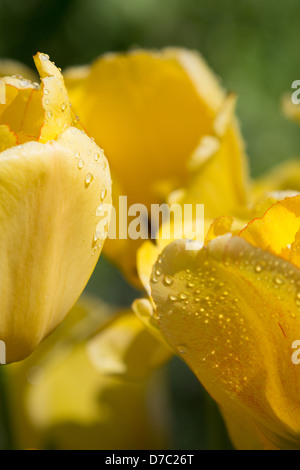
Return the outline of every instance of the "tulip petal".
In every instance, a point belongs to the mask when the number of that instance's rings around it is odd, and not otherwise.
[[[163,417],[165,413],[164,398],[164,383],[161,376],[152,376],[146,380],[129,383],[101,373],[91,356],[87,336],[98,329],[108,327],[112,311],[109,306],[92,297],[82,296],[70,313],[53,334],[42,343],[29,358],[21,362],[7,366],[7,382],[12,403],[13,424],[20,448],[28,448],[43,449],[51,444],[55,449],[109,449],[164,448],[167,429]],[[156,414],[158,412],[159,420],[154,419]],[[117,327],[114,333],[118,334]]]
[[[3,125],[0,125],[0,152],[14,146],[17,142],[17,138],[15,134],[10,130],[9,126],[5,125],[1,124]]]
[[[38,138],[43,121],[42,95],[38,84],[35,84],[26,79],[11,77],[5,77],[2,79],[5,84],[5,103],[0,104],[0,124],[8,125],[12,132],[14,132],[17,138],[17,143],[23,143],[34,140],[38,140]]]
[[[84,288],[95,266],[107,234],[104,230],[95,240],[99,219],[96,215],[97,207],[101,201],[101,192],[105,191],[105,203],[111,204],[110,175],[106,160],[98,147],[85,135],[77,129],[70,128],[59,137],[58,141],[45,144],[32,142],[6,150],[0,154],[0,192],[1,196],[0,219],[0,248],[1,254],[0,271],[1,326],[0,337],[6,344],[8,362],[19,360],[27,356],[41,340],[55,328],[72,307]],[[99,159],[96,163],[93,157],[95,151],[99,152]],[[82,161],[77,158],[80,152]]]
[[[220,214],[220,205],[222,208],[222,212],[230,214],[244,210],[248,195],[247,166],[244,148],[234,116],[234,109],[231,102],[234,98],[229,96],[224,101],[219,112],[216,116],[214,122],[213,131],[211,135],[207,135],[202,138],[198,146],[192,154],[189,164],[192,174],[190,179],[184,188],[181,196],[178,201],[182,204],[199,203],[204,203],[206,217],[214,217]]]
[[[249,429],[255,425],[272,444],[280,448],[298,448],[300,441],[300,429],[299,400],[300,376],[292,359],[292,342],[300,337],[300,270],[291,263],[251,245],[241,238],[225,235],[214,240],[198,252],[186,250],[186,241],[173,242],[162,253],[153,269],[151,284],[153,300],[155,304],[159,327],[168,342],[187,363],[204,386],[226,413],[234,415],[241,425],[248,426],[245,417],[249,420]],[[166,275],[173,281],[166,285],[163,281]],[[161,275],[154,274],[158,267]]]
[[[291,245],[295,240],[296,235],[299,230],[300,224],[300,195],[286,198],[283,200],[279,201],[270,207],[265,214],[261,218],[257,218],[252,221],[240,232],[240,236],[253,245],[269,251],[291,261],[290,254]]]
[[[48,56],[44,54],[38,53],[34,58],[36,66],[41,78],[42,84],[42,90],[43,96],[42,101],[45,112],[44,117],[44,122],[40,134],[39,141],[43,143],[55,138],[60,134],[69,126],[73,125],[73,116],[70,105],[68,94],[64,84],[63,76],[55,65],[50,61]]]
[[[154,370],[161,366],[171,355],[170,349],[161,344],[145,327],[142,321],[130,310],[121,312],[115,317],[91,339],[87,344],[88,355],[95,368],[104,375],[110,376],[132,381],[144,379]]]
[[[232,94],[226,97],[218,81],[199,54],[178,48],[168,48],[160,51],[137,50],[123,54],[108,54],[98,58],[90,67],[76,67],[64,72],[65,81],[74,107],[80,115],[83,125],[109,155],[110,164],[121,195],[128,195],[128,206],[135,203],[144,204],[150,213],[150,204],[165,202],[170,194],[185,194],[185,185],[192,180],[192,202],[204,203],[207,217],[219,216],[220,200],[227,211],[245,204],[247,183],[245,157],[238,128],[233,118],[235,98]],[[135,267],[137,251],[143,241],[127,239],[123,240],[109,240],[105,245],[105,254],[122,269],[127,278],[138,287],[141,287]],[[209,140],[209,148],[217,146],[213,155],[209,153],[209,161],[199,166],[198,156],[203,154],[203,140]],[[151,218],[149,212],[148,220],[150,226]]]

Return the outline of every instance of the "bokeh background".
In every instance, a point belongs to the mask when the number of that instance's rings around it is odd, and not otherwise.
[[[237,111],[250,160],[251,176],[257,176],[285,159],[300,156],[300,135],[298,127],[283,117],[280,105],[282,93],[290,90],[293,81],[300,78],[300,69],[298,49],[300,33],[299,27],[300,3],[296,0],[213,0],[0,0],[0,57],[16,59],[33,67],[32,55],[39,51],[47,53],[62,70],[68,66],[88,63],[104,52],[113,51],[125,51],[133,47],[158,48],[170,45],[191,48],[200,51],[228,90],[234,90],[238,95]],[[211,449],[230,448],[230,444],[216,407],[189,370],[177,358],[166,367],[169,380],[172,427],[171,445],[172,449]],[[87,291],[94,293],[108,302],[123,306],[129,305],[137,294],[125,281],[116,269],[102,257],[87,287]],[[2,420],[0,424],[0,448],[7,448],[7,430],[1,433],[1,429],[8,420],[2,408]]]

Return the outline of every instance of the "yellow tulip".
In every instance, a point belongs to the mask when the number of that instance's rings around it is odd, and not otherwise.
[[[30,357],[23,361],[6,367],[12,422],[12,429],[17,448],[30,448],[43,449],[49,445],[57,449],[145,449],[164,448],[167,444],[167,416],[165,402],[165,387],[163,377],[160,373],[150,374],[155,362],[153,351],[153,339],[149,333],[139,327],[139,321],[133,313],[124,312],[112,317],[112,311],[107,305],[92,297],[82,296],[70,313],[55,332],[40,345]]]
[[[199,54],[181,49],[169,48],[158,51],[148,51],[138,50],[122,54],[107,54],[97,59],[91,66],[77,67],[67,70],[64,74],[74,109],[79,113],[86,129],[105,150],[110,162],[115,188],[114,199],[117,207],[117,195],[127,195],[129,205],[136,203],[145,204],[149,212],[151,204],[165,202],[171,191],[173,202],[177,198],[186,203],[184,187],[189,187],[200,203],[205,203],[206,216],[214,217],[218,215],[220,204],[227,213],[243,209],[247,199],[247,171],[242,141],[234,116],[235,96],[226,96],[216,78]],[[118,265],[134,284],[141,286],[136,270],[136,252],[142,240],[109,240],[105,245],[105,254]]]
[[[99,147],[81,130],[78,121],[74,118],[62,75],[47,55],[38,53],[34,59],[41,78],[41,85],[19,77],[5,77],[0,80],[0,197],[0,249],[1,253],[0,270],[0,339],[6,343],[7,362],[19,361],[29,355],[34,349],[62,320],[74,304],[84,288],[97,262],[106,234],[105,230],[99,230],[99,219],[96,215],[97,208],[101,202],[111,203],[111,179],[106,159]]]
[[[299,242],[300,238],[300,195],[280,200],[271,206],[262,217],[255,218],[239,231],[231,232],[227,217],[215,222],[219,231],[223,223],[224,235],[220,235],[212,228],[210,237],[200,250],[187,250],[187,240],[173,241],[162,252],[153,268],[151,283],[151,294],[155,307],[156,325],[176,354],[182,357],[221,408],[232,439],[237,448],[291,449],[300,448],[300,423],[299,374],[297,362],[293,360],[295,341],[300,340],[300,272]]]

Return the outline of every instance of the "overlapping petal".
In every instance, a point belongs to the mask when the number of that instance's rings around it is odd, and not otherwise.
[[[44,448],[50,445],[56,449],[131,449],[164,448],[167,431],[164,415],[166,411],[163,407],[164,383],[155,376],[150,378],[147,374],[135,378],[134,382],[123,381],[107,372],[105,354],[110,355],[112,342],[116,346],[121,338],[124,345],[123,334],[131,324],[127,316],[112,318],[112,309],[97,299],[85,296],[81,298],[69,315],[55,332],[41,344],[37,350],[25,361],[7,366],[7,377],[10,395],[12,400],[13,426],[17,439],[18,448]],[[101,355],[97,357],[95,338],[97,339]],[[137,353],[144,346],[138,338]],[[155,414],[159,414],[159,419],[155,420]],[[100,364],[103,359],[103,366],[101,370]]]
[[[207,216],[214,217],[219,215],[220,200],[229,212],[243,208],[247,199],[247,172],[244,151],[239,131],[234,118],[234,96],[226,97],[217,80],[204,61],[197,53],[181,49],[170,48],[160,51],[148,51],[138,50],[125,54],[108,54],[98,59],[89,67],[72,68],[64,74],[75,110],[79,113],[85,127],[109,156],[112,172],[117,183],[119,193],[128,195],[128,206],[134,203],[144,203],[149,211],[150,204],[166,201],[171,191],[189,186],[189,193],[197,193],[197,202],[205,204]],[[130,280],[140,287],[135,266],[135,254],[142,240],[110,240],[105,246],[106,254],[120,266]],[[185,192],[180,191],[181,195],[187,196]],[[223,197],[226,190],[226,203]]]
[[[0,129],[4,150],[0,154],[0,246],[1,250],[0,299],[1,306],[0,339],[5,342],[8,362],[23,359],[56,327],[72,307],[84,288],[95,266],[107,234],[105,227],[97,215],[97,208],[101,202],[111,205],[111,180],[107,161],[102,151],[84,132],[72,126],[69,100],[68,109],[62,110],[61,106],[67,96],[61,74],[47,56],[39,53],[35,59],[43,81],[42,88],[26,79],[14,77],[4,77],[5,91],[5,103],[0,104]],[[46,86],[50,89],[47,95]]]
[[[173,242],[165,249],[154,267],[159,269],[162,274],[151,281],[153,299],[155,303],[160,329],[169,343],[191,368],[208,391],[227,414],[234,417],[238,424],[252,435],[254,429],[257,436],[263,434],[266,441],[279,448],[298,448],[300,432],[299,397],[299,374],[291,359],[291,344],[300,334],[299,296],[300,272],[296,266],[271,253],[251,245],[240,237],[225,236],[216,238],[200,251],[186,251],[186,241]],[[172,280],[167,287],[163,281],[166,275]]]

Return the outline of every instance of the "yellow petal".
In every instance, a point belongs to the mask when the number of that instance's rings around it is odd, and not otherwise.
[[[74,108],[81,118],[83,125],[107,154],[121,194],[128,195],[128,206],[134,203],[144,203],[149,211],[151,204],[165,201],[170,191],[184,187],[192,179],[194,192],[200,183],[204,187],[196,203],[207,203],[207,216],[216,217],[219,213],[220,199],[224,205],[224,191],[229,193],[226,197],[226,209],[244,204],[246,195],[246,174],[244,154],[239,131],[233,118],[234,100],[232,96],[226,98],[216,78],[199,54],[182,49],[168,48],[160,51],[148,51],[138,50],[125,54],[108,54],[97,59],[90,67],[71,68],[64,75]],[[135,268],[135,257],[142,240],[109,240],[105,247],[105,252],[122,270],[130,281],[140,286]],[[207,137],[217,140],[220,149],[217,156],[210,158],[209,169],[205,163],[191,176],[190,160]],[[214,177],[217,169],[223,176]],[[209,177],[211,182],[205,183]]]
[[[5,102],[0,105],[0,124],[7,125],[16,135],[18,144],[33,140],[37,140],[40,132],[44,117],[44,113],[42,105],[42,95],[38,84],[35,84],[26,79],[11,77],[5,77],[1,80],[5,85]]]
[[[160,367],[171,355],[170,350],[165,348],[152,334],[148,332],[143,323],[131,310],[121,312],[108,324],[97,333],[87,344],[88,354],[91,361],[97,370],[102,374],[107,376],[118,377],[128,380],[140,380],[145,378],[154,370]]]
[[[210,241],[218,236],[223,235],[229,232],[231,232],[231,228],[233,223],[233,217],[229,216],[223,216],[214,220],[210,227],[205,239],[205,244],[206,244]]]
[[[236,420],[235,415],[229,415],[225,413],[221,410],[222,414],[231,440],[235,448],[239,450],[278,450],[262,433],[255,424],[255,423],[248,418],[244,416],[244,419]]]
[[[1,255],[0,284],[1,314],[0,331],[1,338],[6,344],[8,362],[19,360],[30,354],[37,344],[55,328],[68,312],[84,288],[95,266],[106,235],[104,231],[95,239],[99,220],[95,214],[100,201],[100,193],[105,188],[107,205],[111,203],[110,173],[104,155],[96,163],[92,155],[98,148],[88,137],[76,129],[70,128],[55,141],[44,144],[32,142],[0,152],[0,191],[2,204],[0,210],[0,247]],[[81,154],[82,162],[80,166],[77,152]]]
[[[253,245],[272,252],[286,259],[289,259],[290,249],[291,245],[294,241],[300,226],[300,196],[286,198],[272,205],[261,218],[257,218],[252,221],[241,231],[240,236]]]
[[[48,140],[54,139],[68,127],[72,125],[73,121],[73,117],[70,106],[69,99],[62,75],[55,65],[50,61],[48,56],[44,54],[38,53],[34,58],[36,66],[41,78],[42,84],[42,90],[43,96],[42,100],[45,113],[44,121],[39,139],[39,141],[44,143]]]
[[[205,213],[206,217],[215,217],[220,215],[220,207],[222,207],[222,212],[225,214],[243,210],[247,201],[247,168],[244,147],[234,117],[234,107],[235,97],[229,95],[224,101],[219,112],[215,117],[213,131],[212,135],[207,135],[202,138],[198,146],[191,156],[189,164],[193,172],[192,177],[186,186],[180,201],[182,204],[189,203],[201,203],[205,204]]]
[[[239,424],[249,429],[252,422],[272,445],[281,448],[300,448],[300,404],[299,397],[300,377],[296,366],[292,361],[292,344],[300,335],[300,317],[299,300],[300,270],[292,264],[272,254],[251,245],[241,238],[226,235],[213,240],[199,252],[186,250],[186,241],[173,242],[162,253],[154,268],[159,267],[161,275],[151,280],[152,294],[160,329],[174,349],[187,363],[207,390],[227,414],[235,417]],[[162,282],[165,275],[171,276],[172,282],[168,287]]]
[[[164,393],[164,380],[157,376],[134,383],[126,383],[101,373],[95,362],[91,360],[90,349],[87,345],[87,336],[107,323],[110,313],[110,308],[96,299],[84,296],[79,301],[61,325],[50,337],[45,340],[29,358],[19,363],[6,366],[9,391],[12,402],[13,428],[18,439],[18,447],[42,449],[50,445],[56,449],[144,449],[164,448],[166,439],[165,410],[163,401]],[[154,419],[157,412],[160,419]]]
[[[9,126],[5,125],[1,124],[3,125],[0,125],[0,152],[9,148],[17,144],[17,138],[15,134],[10,130]]]
[[[267,191],[300,191],[300,161],[295,159],[284,162],[276,166],[267,173],[261,177],[255,180],[253,186],[253,191],[256,197],[260,196],[262,192]]]

